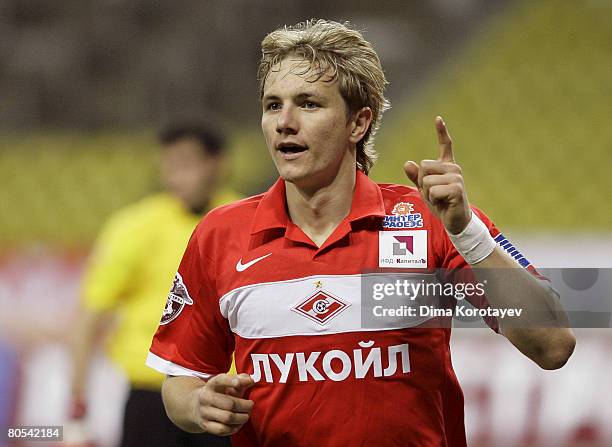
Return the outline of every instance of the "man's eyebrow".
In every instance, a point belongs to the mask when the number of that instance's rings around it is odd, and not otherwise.
[[[298,100],[302,100],[308,98],[317,98],[321,96],[315,91],[306,91],[300,93],[294,97],[294,98]],[[263,96],[262,101],[263,102],[269,101],[272,100],[280,100],[281,98],[274,94],[270,94],[272,95],[267,95]]]
[[[316,98],[320,96],[321,95],[318,95],[316,91],[305,91],[307,92],[303,92],[296,96],[297,99],[314,98]]]
[[[276,95],[266,95],[262,97],[262,102],[263,102],[271,100],[281,100],[279,99],[281,98]]]

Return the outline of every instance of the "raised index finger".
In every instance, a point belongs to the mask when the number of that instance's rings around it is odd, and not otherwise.
[[[435,120],[435,124],[439,146],[439,156],[438,160],[448,162],[454,162],[454,158],[452,146],[452,141],[445,124],[441,116],[437,116]]]

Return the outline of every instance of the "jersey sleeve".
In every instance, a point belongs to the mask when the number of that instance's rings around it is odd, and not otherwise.
[[[85,307],[93,311],[104,311],[115,307],[120,299],[125,295],[129,288],[136,269],[144,253],[142,236],[142,232],[138,231],[138,218],[129,212],[123,211],[111,217],[101,231],[96,241],[85,271],[82,286],[82,300]]]
[[[147,365],[167,375],[195,376],[207,379],[217,374],[226,372],[230,367],[234,344],[233,337],[227,321],[220,313],[219,300],[215,283],[215,262],[206,253],[206,248],[200,241],[201,223],[191,237],[170,290],[158,329],[154,336],[147,360]]]

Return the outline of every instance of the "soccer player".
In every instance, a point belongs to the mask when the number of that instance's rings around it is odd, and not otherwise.
[[[555,293],[539,279],[527,260],[513,252],[514,260],[504,248],[509,246],[487,216],[469,204],[460,167],[454,162],[453,147],[444,120],[435,118],[439,152],[438,159],[406,163],[404,170],[417,187],[374,183],[366,176],[375,159],[374,137],[388,104],[384,96],[385,78],[376,52],[360,33],[346,25],[319,20],[278,29],[264,38],[259,72],[263,134],[280,178],[266,193],[211,211],[196,228],[181,262],[170,299],[186,302],[159,325],[146,364],[168,375],[162,390],[169,417],[184,430],[232,436],[234,446],[466,446],[462,394],[452,368],[449,349],[450,327],[426,325],[412,327],[408,319],[395,319],[380,328],[362,326],[361,285],[365,273],[391,266],[406,272],[431,273],[435,268],[460,269],[472,266],[512,280],[512,287],[498,287],[486,296],[492,309],[520,307],[525,311],[512,325],[492,322],[491,326],[544,369],[560,368],[572,353],[575,340]],[[537,311],[549,313],[551,328],[529,327],[525,316]],[[225,374],[234,348],[238,375]],[[407,216],[401,229],[392,226],[394,216]]]
[[[106,223],[99,237],[85,274],[83,286],[83,303],[86,313],[82,316],[80,332],[75,348],[72,392],[75,405],[73,416],[83,418],[85,411],[86,387],[90,356],[101,332],[105,331],[111,319],[117,320],[109,345],[110,356],[131,383],[125,410],[121,446],[150,446],[229,445],[229,440],[207,435],[186,433],[175,426],[166,416],[161,397],[161,387],[164,376],[143,365],[150,342],[150,333],[154,331],[163,309],[163,316],[172,311],[163,307],[170,282],[191,233],[205,211],[213,207],[236,200],[238,196],[228,191],[222,191],[217,188],[223,158],[224,144],[222,135],[210,126],[195,121],[174,124],[161,131],[160,172],[164,191],[147,197],[136,203],[118,211]]]

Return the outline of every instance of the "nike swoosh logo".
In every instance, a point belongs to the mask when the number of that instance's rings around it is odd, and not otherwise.
[[[268,254],[252,260],[244,264],[242,264],[242,259],[239,260],[236,265],[236,271],[241,272],[245,271],[247,269],[256,263],[266,258],[272,254],[273,253],[268,253]]]

